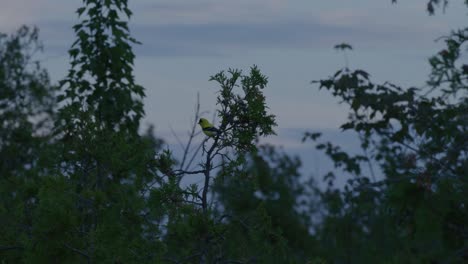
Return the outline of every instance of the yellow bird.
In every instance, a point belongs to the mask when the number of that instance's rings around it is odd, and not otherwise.
[[[208,136],[211,137],[215,137],[220,132],[219,129],[218,129],[206,119],[201,117],[198,123],[202,129],[203,133]]]

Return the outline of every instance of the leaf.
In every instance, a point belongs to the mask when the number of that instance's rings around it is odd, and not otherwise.
[[[81,16],[86,9],[86,7],[82,7],[78,8],[76,12],[78,15],[79,16]]]
[[[346,43],[340,43],[342,44],[338,44],[334,46],[334,49],[337,50],[344,50],[342,51],[348,50],[346,49],[352,50],[352,46]]]
[[[341,125],[340,127],[343,131],[351,129],[355,128],[354,127],[354,122],[348,122],[346,123]]]

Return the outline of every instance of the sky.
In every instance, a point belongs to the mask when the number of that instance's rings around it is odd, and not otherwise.
[[[347,54],[350,68],[367,70],[375,82],[392,81],[396,85],[423,87],[429,73],[428,58],[443,47],[443,41],[434,41],[452,30],[466,26],[467,8],[463,6],[463,0],[451,0],[445,12],[438,10],[435,16],[429,16],[425,9],[426,1],[401,0],[396,4],[391,4],[391,0],[356,0],[350,1],[324,0],[318,1],[300,0],[130,0],[130,8],[134,13],[129,23],[132,35],[143,44],[134,48],[136,56],[135,67],[136,82],[146,87],[144,124],[154,124],[158,135],[163,137],[169,144],[176,144],[177,140],[172,131],[184,142],[194,117],[194,110],[198,92],[200,96],[201,111],[210,119],[214,116],[217,88],[216,83],[208,81],[210,76],[230,68],[238,68],[247,72],[252,65],[257,65],[270,81],[264,93],[270,110],[277,118],[277,135],[264,141],[282,146],[286,151],[300,155],[305,161],[310,160],[310,169],[316,171],[324,158],[311,151],[311,145],[300,144],[304,131],[328,131],[329,138],[353,149],[359,145],[355,138],[339,132],[338,126],[346,120],[347,109],[327,92],[318,90],[318,86],[309,81],[326,78],[345,65],[344,55],[334,50],[333,46],[344,42],[352,45],[354,50]],[[67,51],[74,40],[72,26],[78,22],[76,11],[83,1],[75,0],[5,0],[0,11],[0,32],[12,33],[23,24],[38,26],[45,49],[40,59],[54,82],[64,77],[69,68]]]

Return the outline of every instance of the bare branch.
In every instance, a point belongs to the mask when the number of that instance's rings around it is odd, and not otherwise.
[[[203,142],[201,142],[199,146],[197,148],[193,154],[186,167],[185,170],[189,170],[190,167],[194,160],[198,154],[199,152],[202,148],[204,144],[208,139],[207,137]]]
[[[197,170],[193,171],[185,170],[176,170],[174,173],[174,175],[179,176],[177,175],[182,175],[187,174],[191,175],[203,173],[205,172],[205,169],[201,170]],[[220,165],[213,166],[212,165],[211,170],[216,169],[222,167],[222,164],[218,164]],[[214,155],[213,156],[214,158]]]
[[[187,156],[188,155],[192,140],[196,135],[196,126],[198,122],[197,122],[200,116],[200,96],[198,92],[197,94],[197,101],[195,109],[195,118],[193,121],[192,127],[190,132],[189,135],[189,140],[185,147],[185,148],[181,164],[180,165],[179,169],[181,169],[184,167]]]
[[[180,139],[177,135],[175,131],[172,127],[173,126],[169,125],[172,135],[176,138],[176,140],[181,148],[184,149],[184,146]]]
[[[213,168],[212,165],[213,160],[214,156],[213,157],[213,152],[218,146],[218,136],[214,138],[214,142],[210,148],[206,153],[207,154],[206,159],[204,166],[204,176],[205,174],[204,185],[202,194],[202,198],[203,210],[206,214],[208,207],[207,201],[207,197],[209,186],[209,184],[211,176],[211,172]]]
[[[175,173],[175,175],[184,175],[186,174],[190,175],[203,173],[206,171],[204,170],[191,171],[181,170],[177,170],[173,173]]]

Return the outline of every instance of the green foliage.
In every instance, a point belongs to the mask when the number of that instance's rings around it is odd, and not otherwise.
[[[211,77],[210,80],[218,82],[221,87],[220,93],[217,99],[217,104],[220,108],[218,111],[218,115],[221,120],[221,125],[219,129],[221,130],[225,144],[240,151],[247,150],[252,151],[254,148],[259,136],[266,136],[274,134],[273,128],[276,124],[274,115],[268,114],[265,99],[262,91],[266,86],[268,82],[267,77],[262,74],[256,65],[250,69],[250,75],[242,75],[241,70],[232,69],[228,70],[228,76],[223,71]],[[238,86],[243,91],[239,94],[235,91]]]
[[[134,81],[132,45],[139,43],[130,36],[125,18],[132,16],[126,0],[85,0],[77,12],[82,21],[74,27],[77,39],[70,50],[71,66],[67,76],[60,83],[59,108],[55,99],[56,88],[50,84],[47,73],[33,59],[32,54],[40,48],[37,29],[23,27],[11,36],[0,34],[0,194],[0,259],[2,263],[307,263],[459,263],[467,261],[468,191],[467,187],[468,155],[468,66],[465,62],[468,28],[454,31],[444,39],[446,47],[429,60],[432,70],[428,80],[429,90],[405,88],[389,83],[375,84],[365,70],[350,70],[347,66],[326,79],[315,82],[349,106],[349,119],[340,129],[357,132],[364,154],[350,154],[332,142],[322,142],[320,133],[306,133],[303,139],[317,141],[316,149],[323,151],[334,163],[336,169],[325,174],[326,187],[320,189],[314,179],[306,180],[299,171],[301,161],[271,146],[259,145],[259,138],[275,134],[275,116],[270,113],[263,92],[269,81],[255,65],[245,75],[238,69],[216,74],[209,79],[221,85],[217,101],[220,134],[216,137],[204,139],[189,159],[190,143],[196,135],[195,126],[181,163],[176,160],[150,127],[143,135],[138,134],[143,113],[144,89]],[[445,6],[449,1],[430,0],[427,6],[431,14],[438,5]],[[336,177],[350,177],[344,187],[335,187]],[[203,180],[190,184],[183,183],[187,178],[200,176]],[[343,43],[334,47],[345,52],[352,49],[349,44]]]
[[[445,40],[446,48],[428,60],[432,68],[428,83],[430,87],[429,91],[411,87],[406,89],[390,83],[373,84],[368,73],[362,70],[351,71],[346,67],[327,79],[318,81],[320,88],[328,90],[350,108],[349,119],[341,128],[354,131],[359,135],[365,155],[351,156],[329,142],[317,144],[317,149],[322,149],[337,167],[352,175],[344,189],[334,188],[335,172],[325,175],[330,184],[322,196],[324,208],[322,227],[318,228],[317,235],[325,257],[331,262],[366,263],[377,263],[385,259],[390,263],[460,263],[466,260],[466,245],[468,241],[464,223],[468,222],[466,207],[468,190],[467,186],[468,156],[468,120],[466,114],[468,110],[468,74],[462,61],[468,30],[462,29],[451,33]],[[303,139],[319,140],[320,133],[307,133]],[[433,5],[440,1],[429,1],[429,11],[433,13]],[[375,172],[381,172],[380,180],[369,180],[376,178]],[[370,169],[363,173],[363,165],[368,165]]]
[[[44,114],[50,113],[54,106],[53,95],[46,73],[39,68],[28,65],[29,56],[27,52],[37,41],[37,32],[22,28],[17,35],[2,43],[2,84],[5,88],[4,119],[5,137],[1,152],[14,157],[19,153],[9,175],[2,177],[2,206],[2,224],[10,224],[13,228],[2,229],[1,246],[12,252],[22,250],[24,254],[11,253],[5,260],[41,263],[59,262],[72,263],[94,262],[107,263],[124,262],[153,263],[164,248],[155,238],[160,231],[154,216],[148,211],[147,187],[158,178],[154,153],[163,143],[154,137],[150,128],[145,136],[138,135],[139,122],[144,113],[142,104],[143,88],[134,82],[132,67],[134,57],[130,45],[136,41],[131,38],[125,21],[118,19],[121,14],[130,15],[126,1],[84,1],[84,7],[78,10],[79,15],[87,15],[86,19],[74,27],[78,38],[70,50],[71,68],[65,80],[61,82],[62,93],[59,97],[60,104],[53,129],[54,137],[45,139],[36,136],[42,129]],[[51,144],[49,148],[39,149],[47,143]],[[8,168],[6,164],[1,166],[2,172]],[[37,124],[28,120],[38,120]]]
[[[52,259],[64,261],[70,263],[79,263],[78,256],[68,254],[68,245],[76,243],[76,238],[69,232],[78,222],[78,212],[74,205],[74,198],[70,195],[72,187],[62,177],[41,177],[40,188],[37,197],[37,205],[34,209],[32,219],[31,234],[30,232],[31,239],[26,239],[22,241],[26,246],[26,262],[47,263]]]
[[[98,0],[86,0],[83,7],[77,11],[80,17],[86,15],[82,22],[74,26],[77,38],[69,52],[71,59],[71,68],[66,79],[61,82],[62,86],[67,87],[64,94],[59,98],[67,104],[61,110],[61,121],[66,123],[61,125],[65,131],[74,129],[92,122],[97,123],[99,129],[103,128],[121,130],[128,130],[136,133],[139,125],[139,121],[144,114],[143,106],[141,99],[144,95],[143,87],[135,84],[133,73],[133,66],[134,56],[131,45],[138,42],[130,36],[127,22],[118,18],[123,14],[129,17],[131,13],[125,0],[102,1]]]
[[[15,33],[11,35],[0,34],[0,122],[2,127],[0,132],[0,247],[1,259],[10,262],[15,262],[24,248],[21,242],[30,232],[30,224],[33,220],[32,210],[36,205],[37,185],[38,177],[45,172],[44,163],[49,136],[51,120],[54,108],[54,95],[56,88],[50,85],[47,72],[42,68],[38,62],[33,61],[33,55],[36,51],[40,51],[42,47],[38,40],[38,30],[23,26]]]
[[[32,58],[33,53],[43,48],[38,40],[38,30],[23,26],[16,33],[9,36],[0,33],[0,118],[2,125],[0,132],[0,172],[7,177],[18,176],[33,170],[32,163],[38,163],[39,151],[45,142],[54,108],[54,96],[55,88],[50,85],[47,72]]]
[[[120,19],[121,15],[129,17],[131,13],[125,0],[106,1],[89,0],[76,12],[84,19],[74,27],[77,39],[70,50],[71,68],[66,78],[61,82],[63,93],[60,98],[63,105],[56,120],[55,132],[58,138],[57,149],[63,155],[56,162],[62,166],[58,173],[67,179],[72,188],[79,221],[66,231],[80,238],[80,244],[66,248],[70,252],[81,256],[83,261],[98,261],[103,263],[128,262],[146,263],[156,261],[158,252],[164,250],[163,246],[154,239],[160,232],[156,220],[161,216],[152,214],[148,207],[148,189],[155,182],[160,181],[156,168],[155,151],[161,147],[162,142],[154,137],[151,126],[144,137],[138,134],[140,120],[144,114],[142,100],[144,93],[143,88],[135,83],[133,73],[133,64],[134,56],[131,45],[138,42],[129,35],[127,22]]]
[[[246,161],[246,153],[256,153],[258,139],[263,136],[274,134],[273,127],[275,125],[274,116],[268,113],[263,90],[267,84],[267,79],[255,65],[247,76],[239,70],[229,70],[227,76],[223,71],[210,78],[219,83],[221,87],[217,102],[218,108],[218,115],[221,119],[220,134],[212,140],[205,139],[201,146],[203,154],[197,170],[173,169],[177,165],[168,150],[160,154],[157,159],[158,169],[168,178],[160,183],[160,188],[151,190],[151,200],[155,203],[159,200],[156,211],[167,217],[166,234],[163,239],[168,247],[164,260],[179,263],[210,262],[273,261],[277,255],[284,261],[284,240],[278,228],[271,224],[270,217],[262,206],[254,206],[252,210],[258,209],[249,221],[252,225],[242,227],[243,221],[226,222],[227,216],[222,216],[223,212],[217,206],[228,206],[220,195],[225,191],[212,185],[213,179],[217,180],[223,177],[236,178],[246,174],[242,163]],[[195,174],[203,174],[203,184],[181,185],[182,177]],[[229,219],[241,219],[242,215],[236,212],[230,215]],[[246,236],[238,236],[239,228],[246,228]],[[263,239],[274,239],[274,243],[262,243]],[[249,251],[239,250],[239,244],[243,244]],[[246,186],[241,186],[238,190],[240,194]],[[216,176],[217,168],[221,168],[220,175]]]
[[[293,263],[304,262],[311,254],[314,241],[309,233],[310,217],[304,210],[307,206],[306,201],[311,198],[312,192],[308,183],[301,182],[299,170],[300,162],[297,158],[292,158],[285,154],[278,152],[273,146],[261,146],[258,153],[252,153],[248,155],[242,174],[226,174],[223,169],[216,179],[214,189],[222,208],[217,213],[226,219],[227,229],[226,239],[228,254],[232,258],[255,259],[262,263]],[[235,247],[236,243],[243,247]]]

